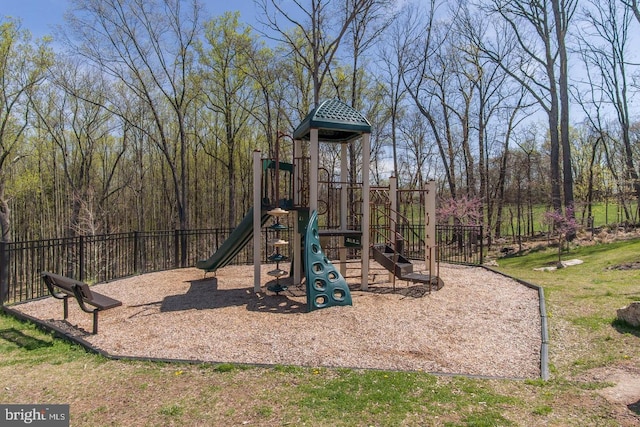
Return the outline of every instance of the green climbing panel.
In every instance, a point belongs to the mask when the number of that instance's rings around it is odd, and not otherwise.
[[[318,230],[318,220],[317,211],[314,211],[311,216],[306,230],[304,251],[305,257],[306,282],[307,302],[308,311],[335,306],[348,305],[352,305],[352,301],[349,289],[345,279],[325,256],[320,245]]]

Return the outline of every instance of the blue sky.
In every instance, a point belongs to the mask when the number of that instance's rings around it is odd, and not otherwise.
[[[0,16],[4,17],[8,16],[21,19],[23,28],[29,30],[35,38],[40,38],[45,35],[53,35],[55,26],[64,24],[63,16],[69,5],[69,0],[0,0]],[[252,23],[255,21],[256,9],[253,0],[201,0],[208,14],[214,16],[219,15],[227,11],[241,11],[241,22]]]

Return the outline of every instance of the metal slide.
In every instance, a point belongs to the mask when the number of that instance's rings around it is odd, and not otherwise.
[[[231,234],[211,257],[206,260],[201,260],[196,263],[196,267],[207,272],[215,271],[229,264],[232,260],[253,238],[253,216],[254,208],[252,207],[245,216],[241,223],[235,228]],[[270,216],[264,211],[261,212],[261,225],[264,225]]]

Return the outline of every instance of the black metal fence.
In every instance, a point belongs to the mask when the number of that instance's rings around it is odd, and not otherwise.
[[[482,226],[444,225],[437,225],[437,236],[438,256],[441,261],[449,263],[479,265],[484,262],[484,247],[483,230]]]
[[[11,304],[45,296],[47,292],[39,274],[43,271],[49,271],[90,283],[103,282],[138,274],[192,266],[199,260],[208,258],[216,248],[220,247],[233,229],[206,229],[200,230],[137,232],[20,242],[0,242],[0,279],[8,293],[5,303]],[[482,263],[482,231],[481,227],[437,226],[440,261],[445,262],[475,264]],[[405,243],[406,257],[418,259],[424,257],[424,245],[416,238],[409,238]],[[233,259],[236,265],[253,263],[253,245],[248,245]],[[274,230],[262,229],[262,262],[267,262],[268,252],[268,240],[274,237]],[[279,237],[290,241],[289,230],[278,231]],[[420,236],[417,226],[415,231],[406,236]]]

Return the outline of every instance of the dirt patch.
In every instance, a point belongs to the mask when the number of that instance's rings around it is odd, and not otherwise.
[[[587,382],[592,381],[612,384],[610,386],[596,390],[598,394],[614,405],[618,410],[615,415],[616,419],[620,421],[622,425],[640,425],[640,367],[631,365],[619,365],[615,366],[595,368],[580,376],[577,380]]]
[[[635,262],[627,263],[607,267],[607,270],[629,270],[640,269],[640,261]]]

